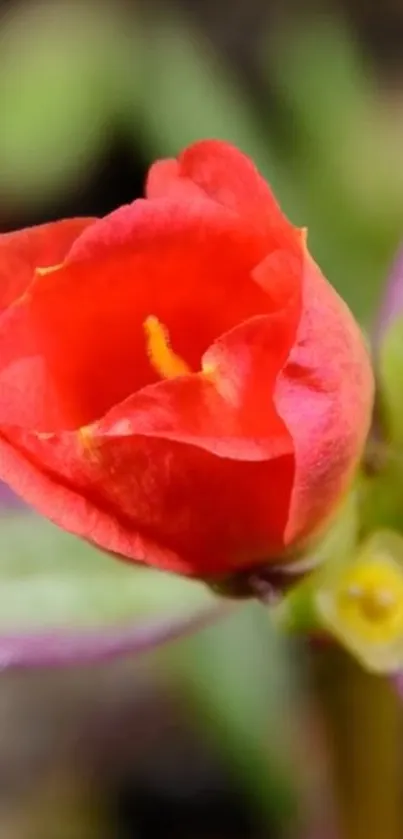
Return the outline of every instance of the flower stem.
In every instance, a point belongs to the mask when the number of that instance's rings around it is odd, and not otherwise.
[[[402,836],[401,809],[402,800],[400,783],[401,769],[401,716],[398,697],[391,680],[367,673],[343,651],[329,646],[325,648],[312,650],[313,677],[318,703],[324,726],[324,733],[329,762],[329,770],[332,780],[340,839],[398,839]]]

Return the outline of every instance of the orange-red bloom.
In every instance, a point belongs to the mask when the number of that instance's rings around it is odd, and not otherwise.
[[[285,220],[268,187],[249,160],[233,147],[218,141],[202,141],[186,149],[178,159],[159,162],[150,169],[146,199],[121,208],[101,220],[85,219],[68,220],[0,236],[0,477],[30,503],[61,526],[123,557],[193,576],[219,577],[290,553],[325,522],[350,480],[367,432],[372,397],[372,374],[361,334],[350,313],[308,254],[303,233]]]

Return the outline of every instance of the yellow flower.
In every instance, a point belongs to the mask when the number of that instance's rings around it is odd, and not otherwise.
[[[322,624],[341,643],[361,660],[366,667],[377,672],[392,672],[403,668],[403,539],[395,533],[380,532],[371,537],[356,556],[348,563],[339,564],[325,571],[315,593],[316,604]]]

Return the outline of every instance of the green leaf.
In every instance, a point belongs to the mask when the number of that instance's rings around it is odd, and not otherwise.
[[[372,441],[372,445],[368,449],[369,454],[374,458],[375,466],[374,471],[360,475],[358,484],[360,511],[360,519],[363,534],[367,535],[377,529],[386,528],[402,533],[403,527],[403,453],[399,447],[382,441]]]
[[[262,129],[257,112],[250,103],[236,79],[214,51],[209,43],[204,40],[196,30],[177,21],[175,26],[160,19],[147,32],[146,49],[143,55],[143,68],[145,80],[142,104],[142,130],[147,146],[155,155],[174,156],[188,144],[203,138],[219,138],[233,143],[249,155],[282,201],[292,207],[295,201],[291,180],[287,177],[267,135]],[[138,125],[136,121],[135,129],[137,138]]]
[[[26,514],[4,517],[0,521],[0,634],[52,630],[92,630],[119,627],[144,617],[189,616],[201,610],[212,608],[219,602],[205,586],[171,575],[131,565],[102,553],[36,516]]]
[[[290,720],[296,719],[294,704],[298,696],[296,669],[292,675],[285,643],[274,631],[270,624],[268,611],[255,604],[247,604],[219,624],[183,641],[173,649],[164,651],[170,670],[178,674],[191,702],[193,719],[197,716],[206,736],[214,741],[233,774],[241,780],[242,788],[247,790],[262,817],[277,823],[278,828],[294,824],[298,814],[298,800],[301,789],[297,790],[292,769],[295,758],[292,749],[294,731]]]
[[[383,415],[387,430],[388,440],[403,448],[403,318],[397,314],[395,319],[385,333],[379,350],[378,367],[378,376]]]
[[[119,71],[121,54],[125,60],[127,38],[117,16],[98,6],[93,11],[90,4],[63,4],[55,10],[52,4],[16,7],[2,28],[2,46],[0,60],[0,109],[3,116],[0,137],[0,191],[11,202],[37,202],[39,192],[42,200],[64,189],[72,189],[90,173],[109,138],[109,122],[117,89],[116,76]]]
[[[304,635],[317,631],[320,626],[320,618],[317,607],[316,598],[317,589],[323,576],[327,574],[327,567],[333,568],[346,563],[353,553],[357,543],[359,526],[358,515],[358,493],[354,490],[347,495],[328,528],[311,548],[311,553],[314,563],[313,570],[309,573],[298,583],[291,588],[289,592],[272,611],[272,619],[279,630]]]
[[[400,236],[403,205],[402,179],[400,162],[402,139],[401,119],[392,108],[386,110],[380,100],[365,61],[349,31],[337,17],[307,21],[304,25],[285,27],[284,35],[269,39],[264,59],[270,90],[275,84],[283,107],[283,132],[288,141],[289,172],[300,195],[302,211],[297,220],[309,229],[309,246],[327,277],[335,286],[361,320],[370,323],[380,289],[380,282]]]

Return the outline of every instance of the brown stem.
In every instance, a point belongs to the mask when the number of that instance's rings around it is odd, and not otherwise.
[[[364,672],[356,662],[341,650],[330,647],[312,650],[313,677],[324,726],[336,807],[340,839],[401,839],[403,825],[401,821],[401,716],[399,699],[390,680]]]

